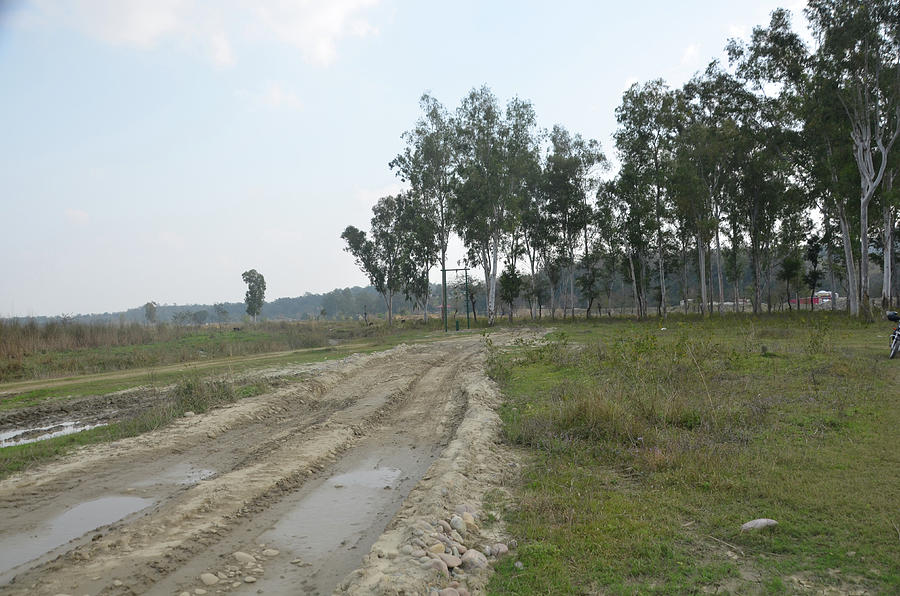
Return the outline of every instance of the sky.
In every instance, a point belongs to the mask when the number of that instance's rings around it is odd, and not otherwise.
[[[459,0],[452,2],[400,0],[0,0],[0,252],[4,264],[0,282],[0,317],[115,312],[147,303],[202,304],[243,301],[242,272],[255,267],[267,279],[266,300],[368,283],[339,238],[347,224],[367,229],[376,199],[404,188],[387,164],[404,148],[401,136],[420,117],[418,98],[428,91],[452,111],[471,88],[489,85],[502,105],[515,96],[532,102],[542,129],[558,124],[600,142],[607,156],[614,157],[615,109],[630,84],[661,78],[675,88],[722,54],[728,38],[746,38],[778,6],[791,9],[796,29],[805,29],[800,0],[705,0],[622,2]]]

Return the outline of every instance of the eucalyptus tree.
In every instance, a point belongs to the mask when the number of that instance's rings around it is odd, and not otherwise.
[[[539,149],[541,136],[536,127],[536,117],[532,106],[529,102],[514,98],[507,104],[504,122],[504,160],[503,164],[511,208],[509,232],[506,243],[506,265],[514,271],[516,263],[523,254],[529,258],[531,269],[530,293],[534,293],[538,250],[529,244],[545,242],[547,238],[538,238],[535,234],[541,235],[540,210],[544,195],[541,191],[541,170]],[[520,287],[524,282],[516,272],[516,280]],[[533,221],[534,216],[538,218],[537,222]]]
[[[618,209],[615,184],[614,180],[600,183],[595,194],[596,199],[593,219],[594,233],[591,243],[592,262],[597,269],[596,274],[596,281],[599,291],[605,294],[607,298],[607,308],[611,308],[611,296],[616,278],[616,273],[621,255],[623,215],[622,210]],[[598,314],[602,311],[598,303]]]
[[[806,100],[803,105],[803,155],[801,172],[805,173],[809,192],[820,199],[829,262],[833,263],[834,259],[832,252],[836,235],[830,227],[833,221],[837,221],[843,252],[843,267],[847,280],[847,300],[851,315],[859,315],[859,270],[867,263],[859,261],[854,246],[858,246],[858,210],[854,210],[853,205],[858,190],[856,169],[851,144],[845,141],[850,135],[850,125],[836,96],[832,91],[833,83],[823,77],[822,73],[813,73],[806,81]],[[833,296],[833,306],[837,303]]]
[[[705,136],[705,131],[698,130],[701,126],[695,123],[690,125],[679,135],[675,158],[670,174],[668,189],[673,197],[673,220],[677,236],[680,240],[682,256],[682,297],[685,303],[685,312],[687,312],[687,254],[692,236],[697,252],[697,267],[700,293],[699,302],[702,315],[707,315],[708,294],[707,271],[707,251],[713,226],[712,211],[709,195],[697,171],[696,151],[697,147],[693,143]]]
[[[541,314],[541,300],[537,298],[542,292],[538,275],[542,262],[546,265],[547,260],[545,258],[548,248],[555,244],[555,239],[551,236],[553,229],[550,224],[546,209],[546,194],[542,186],[540,163],[537,163],[527,186],[529,190],[524,194],[524,199],[520,204],[520,229],[522,236],[522,251],[527,261],[530,271],[530,275],[528,280],[530,312],[532,320]]]
[[[397,206],[398,212],[397,229],[400,239],[399,247],[401,252],[400,263],[401,285],[406,298],[422,308],[423,320],[427,322],[427,310],[430,291],[429,273],[440,256],[438,221],[434,217],[427,200],[422,196],[412,191],[397,196]]]
[[[648,311],[647,302],[647,269],[654,231],[654,201],[641,176],[635,173],[632,164],[625,162],[612,186],[615,199],[615,212],[620,224],[619,231],[624,255],[623,264],[623,274],[631,283],[635,310],[639,318],[645,317]]]
[[[731,39],[726,48],[737,78],[743,85],[746,93],[735,98],[734,111],[739,130],[736,158],[740,169],[738,188],[741,195],[736,203],[747,227],[754,280],[754,313],[759,312],[763,280],[771,298],[774,260],[772,232],[782,218],[794,216],[808,207],[803,194],[796,191],[796,170],[802,138],[800,134],[799,107],[802,98],[805,46],[800,37],[790,29],[790,12],[779,8],[773,12],[768,27],[755,27],[749,43]],[[771,312],[772,306],[770,298],[767,305]]]
[[[897,225],[898,207],[900,203],[900,158],[895,150],[892,156],[893,165],[886,171],[881,196],[883,219],[883,259],[882,308],[890,308],[893,304],[893,296],[892,292],[895,250],[895,243],[896,239],[894,231]]]
[[[442,318],[446,324],[447,311],[446,255],[452,226],[452,194],[454,187],[455,160],[454,155],[454,127],[449,114],[440,102],[426,93],[420,98],[420,106],[423,114],[414,127],[402,135],[407,145],[403,151],[388,164],[401,179],[409,183],[415,196],[419,199],[424,208],[423,217],[427,220],[426,225],[434,234],[442,276],[442,293],[443,301]]]
[[[356,263],[367,276],[370,282],[383,298],[387,315],[388,325],[392,324],[394,295],[403,289],[403,263],[404,251],[403,246],[401,213],[404,196],[389,196],[379,199],[373,210],[373,216],[370,223],[369,235],[353,226],[348,226],[341,235],[347,245],[345,250],[355,257]]]
[[[465,244],[469,261],[480,265],[484,272],[487,295],[488,323],[493,325],[496,314],[496,298],[499,257],[505,239],[519,223],[518,213],[526,187],[528,162],[533,158],[536,143],[534,111],[530,103],[519,99],[511,99],[504,114],[491,90],[485,86],[471,91],[462,101],[457,111],[455,131],[458,183],[451,202],[457,215],[456,229]]]
[[[144,306],[144,315],[147,322],[151,325],[157,323],[157,310],[158,304],[154,301],[149,301]]]
[[[248,288],[245,294],[246,312],[250,316],[256,321],[259,314],[264,303],[266,286],[265,277],[254,269],[242,272],[242,280],[247,284]]]
[[[676,143],[676,151],[681,168],[691,168],[693,177],[703,193],[697,194],[690,210],[698,237],[698,259],[701,270],[706,266],[705,243],[700,241],[709,234],[714,242],[720,314],[725,300],[720,231],[729,204],[724,195],[724,190],[735,169],[735,146],[738,129],[737,120],[746,92],[738,81],[713,60],[702,74],[692,78],[679,93],[679,132]]]
[[[591,200],[597,185],[597,170],[605,166],[606,160],[597,141],[586,140],[577,134],[573,135],[561,125],[555,125],[549,136],[550,148],[546,157],[543,176],[545,192],[547,198],[546,209],[549,220],[559,243],[558,252],[567,271],[569,283],[569,306],[574,319],[575,297],[575,269],[579,247],[586,256],[590,251],[591,224],[593,217],[593,206]]]
[[[594,303],[599,297],[606,287],[604,283],[610,280],[604,278],[604,274],[609,272],[609,267],[603,267],[609,261],[616,262],[611,248],[615,243],[615,232],[613,228],[615,217],[614,211],[610,209],[603,209],[598,196],[597,206],[601,208],[592,211],[585,238],[585,249],[581,257],[579,269],[579,275],[574,279],[582,296],[587,300],[586,313],[586,318],[590,318],[590,313]],[[601,308],[598,302],[598,314]]]
[[[838,100],[850,125],[853,155],[859,176],[860,284],[862,303],[867,314],[870,308],[867,257],[869,253],[868,222],[869,206],[884,178],[891,151],[900,135],[900,3],[896,0],[810,0],[805,12],[818,43],[813,59],[813,70],[832,83],[831,89]]]
[[[660,78],[641,85],[635,83],[624,93],[621,105],[615,110],[619,127],[615,134],[615,140],[621,161],[630,163],[636,175],[652,194],[654,223],[656,239],[656,255],[661,297],[661,314],[665,318],[667,311],[667,305],[664,252],[664,227],[669,209],[670,199],[666,192],[666,180],[671,159],[672,143],[675,132],[673,114],[675,99],[673,93]]]

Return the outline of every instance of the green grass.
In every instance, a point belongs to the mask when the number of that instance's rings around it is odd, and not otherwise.
[[[382,324],[368,326],[360,322],[336,321],[310,322],[276,322],[242,326],[242,330],[235,331],[228,327],[174,328],[170,326],[138,327],[135,333],[122,333],[122,338],[114,338],[113,329],[99,329],[121,343],[63,349],[50,349],[51,342],[35,338],[3,337],[0,327],[0,344],[9,354],[0,354],[0,382],[7,382],[91,374],[245,356],[277,352],[326,347],[336,344],[359,341],[377,344],[394,337],[413,336],[427,330],[437,331],[440,321],[430,321],[427,326],[417,319],[391,326]],[[56,328],[60,335],[84,330],[83,326],[75,326],[70,330]],[[74,338],[64,337],[56,340],[69,339],[75,344]]]
[[[515,501],[503,510],[509,529],[523,546],[500,564],[489,588],[494,594],[687,593],[714,586],[736,593],[781,593],[799,590],[798,578],[819,588],[862,588],[879,593],[900,591],[900,437],[900,404],[897,362],[887,360],[888,324],[865,325],[838,315],[807,314],[753,318],[734,316],[706,321],[672,316],[666,323],[613,320],[561,324],[545,341],[521,344],[505,353],[491,347],[490,371],[501,383],[506,399],[501,413],[508,442],[529,447],[534,456]],[[776,518],[780,525],[767,531],[740,533],[741,523],[760,517]]]

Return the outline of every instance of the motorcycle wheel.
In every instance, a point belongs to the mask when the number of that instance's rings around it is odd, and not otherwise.
[[[890,352],[889,359],[893,359],[894,357],[900,349],[900,337],[895,333],[893,337]]]

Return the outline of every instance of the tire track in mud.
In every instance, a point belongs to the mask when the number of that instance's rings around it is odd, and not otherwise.
[[[0,539],[24,528],[35,530],[41,522],[77,503],[112,493],[153,498],[156,505],[55,550],[43,559],[65,553],[28,571],[21,571],[13,584],[0,588],[0,594],[39,593],[120,594],[143,593],[167,583],[183,585],[196,578],[191,570],[206,563],[217,544],[226,551],[247,538],[234,536],[239,527],[248,535],[258,534],[273,520],[264,516],[306,484],[328,476],[325,469],[349,449],[382,433],[381,446],[408,440],[408,445],[428,445],[434,454],[451,438],[465,404],[463,393],[451,390],[454,377],[479,354],[479,338],[467,337],[409,348],[405,346],[374,355],[353,357],[324,370],[310,380],[197,417],[180,421],[172,428],[112,444],[85,449],[77,455],[0,483],[0,514],[16,521],[0,532]],[[147,486],[146,476],[164,478],[166,470],[185,462],[217,473],[192,485],[161,481]],[[418,478],[407,478],[409,490]],[[369,536],[373,541],[384,525]],[[332,576],[348,571],[331,569]]]

